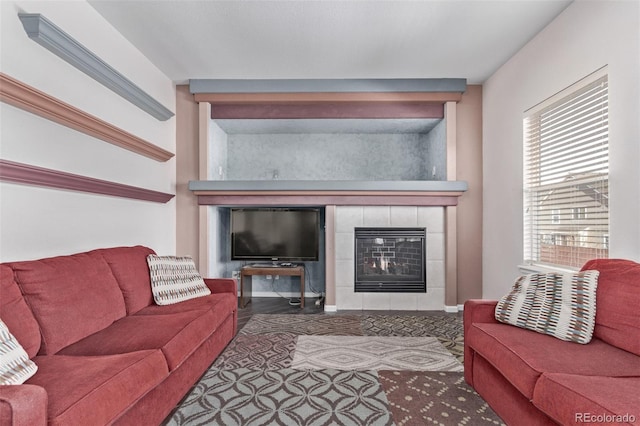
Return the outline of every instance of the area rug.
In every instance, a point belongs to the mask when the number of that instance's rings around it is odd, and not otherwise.
[[[297,335],[342,335],[344,336],[363,335],[362,321],[362,317],[354,315],[334,315],[312,314],[301,315],[283,314],[257,314],[252,316],[248,323],[244,326],[240,332],[241,335],[251,334],[282,333],[289,333]]]
[[[257,425],[341,425],[366,426],[407,425],[450,425],[503,424],[500,419],[464,381],[462,372],[462,322],[459,316],[435,313],[429,316],[407,315],[280,314],[259,314],[252,317],[165,423],[169,425],[219,425],[230,426]],[[351,349],[314,358],[310,353],[337,346]],[[380,359],[368,367],[362,359],[374,356]],[[430,351],[434,354],[431,367],[425,359],[425,353]],[[424,347],[424,352],[410,352],[414,347]],[[361,346],[359,354],[354,355],[358,342]],[[399,345],[405,345],[404,350],[394,351]],[[378,356],[388,349],[388,356]]]
[[[395,424],[399,426],[450,425],[499,425],[504,424],[488,406],[466,383],[461,373],[441,372],[379,371],[379,378],[386,395]]]
[[[434,312],[427,316],[405,315],[366,315],[362,317],[362,327],[364,335],[383,336],[434,336],[462,363],[464,354],[463,329],[462,320],[460,316],[438,312]]]
[[[318,371],[285,369],[279,370],[257,370],[241,368],[230,370],[210,370],[192,392],[170,420],[169,425],[243,425],[252,426],[277,425],[394,425],[385,394],[375,372],[327,370]]]
[[[463,371],[463,366],[451,353],[447,351],[435,337],[362,336],[299,336],[296,345],[291,367],[295,369],[306,369],[319,370],[326,369],[357,370],[361,371],[372,370],[456,371]]]
[[[290,333],[267,333],[265,334],[237,335],[235,339],[229,344],[223,353],[217,359],[213,364],[213,368],[224,369],[247,368],[262,370],[267,370],[288,368],[291,366],[292,356],[295,350],[297,335]]]

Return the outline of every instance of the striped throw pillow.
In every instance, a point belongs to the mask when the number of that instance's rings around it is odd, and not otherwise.
[[[151,284],[154,301],[159,305],[168,305],[211,294],[203,279],[198,272],[191,257],[161,256],[151,254],[147,256],[147,261],[150,271]]]
[[[553,336],[562,340],[585,344],[590,342],[595,325],[596,303],[596,291],[599,272],[594,270],[571,273],[539,273],[522,276],[517,279],[511,291],[500,299],[495,310],[495,317],[498,321]]]
[[[37,366],[34,362],[30,360],[26,352],[23,348],[11,333],[4,322],[0,319],[0,385],[14,385],[21,384],[34,375],[37,370]]]

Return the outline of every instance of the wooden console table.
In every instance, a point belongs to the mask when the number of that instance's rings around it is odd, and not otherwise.
[[[266,266],[246,266],[241,269],[240,290],[240,307],[243,308],[251,301],[252,293],[252,276],[257,275],[298,276],[300,280],[300,291],[301,295],[300,300],[300,307],[304,309],[304,287],[305,271],[304,266]]]

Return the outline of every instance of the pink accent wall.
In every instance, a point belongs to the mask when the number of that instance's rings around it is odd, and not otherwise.
[[[481,85],[469,85],[461,100],[457,105],[457,179],[468,183],[468,191],[459,200],[457,211],[457,276],[458,280],[457,293],[457,304],[462,304],[468,299],[482,297],[482,244],[483,172],[482,149],[483,144],[482,129],[482,93],[483,89]]]
[[[423,102],[400,102],[380,104],[371,104],[364,102],[339,102],[341,103],[273,104],[218,104],[212,105],[211,111],[213,119],[239,118],[250,119],[277,119],[310,118],[318,119],[341,118],[444,118],[443,104]]]
[[[177,85],[176,90],[176,133],[177,139],[176,152],[176,252],[178,256],[190,255],[194,258],[195,264],[199,266],[199,209],[197,197],[188,189],[188,180],[199,180],[199,145],[198,132],[199,124],[198,105],[190,94],[188,85]]]

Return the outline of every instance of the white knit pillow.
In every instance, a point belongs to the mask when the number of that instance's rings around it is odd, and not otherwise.
[[[0,385],[14,385],[21,384],[34,375],[37,370],[37,366],[34,362],[30,360],[26,352],[23,348],[11,333],[4,322],[0,319]]]
[[[541,333],[551,335],[562,340],[585,344],[591,340],[595,324],[596,306],[596,291],[599,272],[595,270],[572,273],[541,273],[522,276],[517,279],[510,293],[502,297],[495,308],[495,317],[498,321],[535,331]]]
[[[211,294],[210,290],[205,284],[203,279],[198,272],[191,257],[161,256],[150,254],[147,258],[147,262],[149,266],[150,272],[152,292],[156,304],[161,305],[168,305]]]

